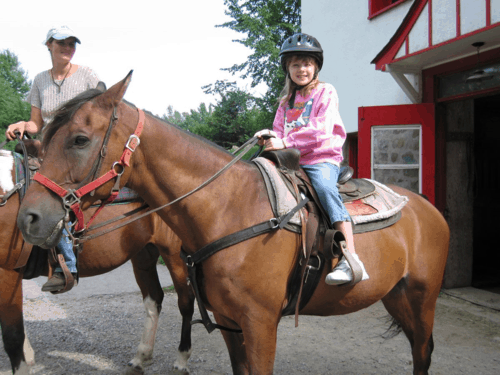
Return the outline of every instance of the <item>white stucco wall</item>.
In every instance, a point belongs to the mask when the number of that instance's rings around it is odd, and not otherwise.
[[[392,37],[406,15],[414,0],[409,0],[393,9],[382,14],[372,20],[368,20],[368,0],[302,0],[302,32],[315,36],[323,47],[325,60],[320,79],[334,85],[338,91],[340,110],[347,132],[357,131],[358,123],[358,107],[403,104],[411,104],[411,102],[393,79],[390,74],[375,70],[375,66],[370,63]]]

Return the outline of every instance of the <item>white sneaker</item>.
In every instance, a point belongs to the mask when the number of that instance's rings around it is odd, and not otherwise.
[[[326,284],[331,285],[341,285],[353,281],[353,276],[351,268],[345,257],[343,257],[338,263],[334,269],[327,275],[325,280]],[[358,263],[363,271],[363,275],[362,280],[366,280],[370,278],[366,271],[363,262],[359,258],[357,254],[352,254],[352,255]]]

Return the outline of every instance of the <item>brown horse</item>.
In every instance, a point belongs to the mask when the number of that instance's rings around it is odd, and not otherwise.
[[[178,293],[178,305],[183,319],[178,358],[174,366],[183,373],[187,371],[187,361],[191,352],[191,322],[194,306],[194,297],[186,282],[187,273],[186,268],[179,256],[181,241],[164,223],[157,215],[150,215],[108,234],[85,243],[79,259],[79,271],[81,277],[90,277],[108,272],[131,260],[136,280],[142,293],[146,316],[142,337],[136,354],[129,364],[127,374],[136,374],[143,373],[143,364],[152,358],[153,350],[161,304],[165,294],[160,285],[156,268],[159,255],[163,258],[170,272],[175,288]],[[12,369],[15,374],[28,374],[28,365],[33,363],[33,354],[25,337],[23,319],[22,279],[25,268],[13,270],[21,252],[22,238],[14,220],[19,208],[19,198],[17,194],[12,196],[0,210],[0,227],[2,231],[0,238],[0,310],[0,321],[5,349],[11,362]],[[140,206],[141,202],[114,205],[104,209],[98,221],[104,221],[127,212]],[[11,152],[0,151],[0,172],[4,172],[0,178],[0,194],[8,181],[8,171],[13,171],[13,161]],[[23,343],[28,353],[23,355]]]
[[[152,207],[159,207],[193,190],[223,168],[233,157],[222,149],[149,115],[145,119],[139,145],[131,158],[129,166],[112,164],[119,160],[130,137],[138,127],[141,112],[121,100],[131,79],[130,75],[101,95],[77,99],[58,115],[44,142],[46,157],[40,172],[49,179],[68,188],[78,188],[85,184],[93,163],[100,150],[108,126],[113,126],[102,170],[122,172],[120,183],[134,189]],[[411,344],[415,374],[428,374],[433,346],[432,334],[436,301],[441,287],[448,251],[449,229],[444,219],[431,203],[420,196],[394,186],[398,193],[408,196],[409,202],[403,209],[402,218],[395,224],[382,230],[355,235],[356,248],[371,278],[352,286],[329,286],[321,282],[307,305],[302,309],[301,314],[326,316],[351,313],[367,307],[380,300],[405,333]],[[269,374],[273,372],[278,324],[287,301],[287,285],[301,246],[300,236],[285,230],[277,230],[230,247],[212,256],[202,264],[203,281],[202,292],[206,307],[212,311],[218,323],[230,328],[241,328],[242,333],[222,332],[228,348],[234,374]],[[218,239],[273,217],[263,180],[256,167],[247,162],[238,162],[220,177],[190,196],[162,209],[159,214],[181,239],[185,251],[190,254]],[[41,184],[36,183],[31,186],[20,210],[18,224],[25,238],[38,244],[52,245],[47,240],[66,214],[60,199]],[[114,183],[114,179],[99,187],[94,197],[83,196],[83,210],[97,199],[107,198]],[[115,107],[118,120],[109,125]],[[330,267],[325,267],[324,276]]]

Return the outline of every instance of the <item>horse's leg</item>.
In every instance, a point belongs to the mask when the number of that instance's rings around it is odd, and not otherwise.
[[[152,359],[153,352],[159,317],[164,294],[159,281],[156,266],[159,254],[157,249],[153,246],[149,244],[131,259],[136,280],[141,291],[146,312],[146,317],[142,337],[135,357],[129,362],[126,374],[144,374],[143,365]]]
[[[187,283],[187,271],[186,266],[179,256],[181,244],[180,240],[170,231],[170,236],[175,236],[175,238],[170,237],[168,242],[169,248],[159,246],[160,253],[170,273],[178,298],[178,306],[182,317],[181,340],[178,349],[177,359],[174,363],[174,370],[184,374],[189,373],[187,363],[192,353],[191,342],[191,323],[194,312],[194,304],[195,298],[191,288]]]
[[[25,342],[24,324],[23,319],[22,278],[22,273],[10,270],[0,269],[0,286],[1,290],[0,297],[0,324],[2,332],[2,337],[5,350],[10,360],[14,375],[24,375],[29,373],[29,368],[23,352],[23,346]]]
[[[266,319],[263,313],[259,316],[254,316],[251,324],[242,324],[244,333],[246,354],[248,359],[250,374],[255,375],[269,375],[273,374],[274,363],[275,359],[277,340],[277,330],[278,322],[272,322]]]
[[[433,328],[436,303],[439,290],[432,292],[422,285],[411,285],[415,282],[408,282],[407,278],[403,278],[382,300],[384,305],[387,310],[400,326],[411,344],[414,367],[414,375],[421,375],[428,374],[428,370],[431,362],[431,355],[434,347],[432,334]]]
[[[243,334],[233,333],[221,331],[225,340],[230,356],[233,373],[239,375],[269,375],[273,374],[274,363],[276,350],[278,321],[276,319],[280,313],[273,314],[257,305],[249,306],[249,309],[254,312],[244,317],[240,323]],[[223,318],[218,314],[214,312],[214,316],[218,323],[227,327],[235,328],[234,324],[231,320]],[[246,296],[240,296],[244,301]]]
[[[221,333],[225,341],[229,353],[232,369],[234,375],[245,375],[249,374],[249,366],[246,354],[243,334],[221,330]],[[234,323],[222,317],[221,315],[214,312],[214,317],[217,322],[221,325],[227,327],[232,327]]]

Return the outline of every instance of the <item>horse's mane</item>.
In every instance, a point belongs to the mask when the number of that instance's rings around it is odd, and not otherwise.
[[[56,112],[52,121],[47,124],[43,130],[42,150],[45,151],[52,138],[59,128],[60,128],[65,124],[70,121],[74,114],[82,105],[91,100],[102,93],[102,91],[97,89],[90,89],[82,93],[81,93],[58,108]]]
[[[95,89],[90,89],[73,98],[57,109],[53,119],[49,124],[47,124],[43,131],[42,150],[45,151],[52,138],[59,128],[60,128],[65,124],[69,122],[75,113],[82,105],[103,93],[101,90]],[[213,142],[201,136],[186,130],[174,124],[172,124],[146,110],[144,112],[158,121],[166,125],[174,127],[182,132],[224,152],[230,154],[227,150]],[[125,104],[135,108],[137,108],[134,104],[122,99]]]

